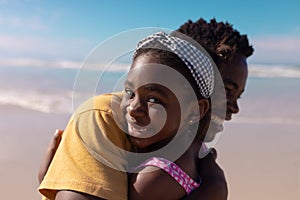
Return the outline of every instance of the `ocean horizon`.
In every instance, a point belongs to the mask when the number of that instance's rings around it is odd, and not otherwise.
[[[61,113],[70,114],[85,100],[95,95],[122,90],[122,88],[116,89],[115,86],[122,76],[124,77],[130,65],[128,64],[123,64],[123,68],[119,66],[118,70],[107,70],[85,69],[58,67],[11,67],[0,66],[0,106],[14,106],[45,113]],[[300,65],[264,64],[249,64],[249,74],[245,92],[240,101],[241,113],[237,121],[258,123],[261,118],[270,123],[298,123],[300,118],[300,109],[298,103],[300,96],[299,90],[300,86]],[[282,104],[287,104],[284,109]],[[259,112],[256,112],[258,108]]]

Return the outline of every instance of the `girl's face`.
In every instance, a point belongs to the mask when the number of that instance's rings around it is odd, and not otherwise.
[[[219,67],[221,76],[222,76],[226,92],[227,103],[226,120],[231,120],[233,114],[239,113],[239,109],[237,101],[240,97],[243,92],[244,92],[248,73],[246,58],[240,54],[236,54],[233,58],[229,63],[221,63]]]
[[[178,95],[176,95],[169,89],[156,81],[158,77],[165,79],[171,78],[165,76],[169,74],[162,73],[159,67],[157,67],[152,63],[157,63],[156,59],[148,55],[142,54],[136,58],[125,82],[125,96],[124,96],[121,104],[121,108],[125,116],[127,124],[129,138],[133,145],[137,147],[139,151],[152,151],[162,147],[170,141],[176,134],[179,128],[182,118],[180,104],[178,100]],[[151,69],[145,72],[146,66],[152,64]]]

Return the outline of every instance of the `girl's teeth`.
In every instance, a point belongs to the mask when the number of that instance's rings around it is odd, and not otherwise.
[[[131,128],[131,129],[135,131],[144,132],[148,130],[147,128],[138,129],[133,127],[132,125]]]

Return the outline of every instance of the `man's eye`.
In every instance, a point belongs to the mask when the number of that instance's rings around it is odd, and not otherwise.
[[[231,88],[227,87],[225,87],[225,91],[228,92],[232,91],[231,90]]]
[[[226,95],[232,96],[232,91],[233,93],[232,88],[225,87]]]

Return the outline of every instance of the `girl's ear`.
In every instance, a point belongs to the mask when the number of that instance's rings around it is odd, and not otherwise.
[[[210,105],[209,100],[207,99],[202,99],[198,101],[200,113],[200,120],[205,116],[209,109]]]
[[[188,120],[190,124],[194,124],[196,122],[200,121],[205,115],[208,112],[209,108],[209,103],[208,99],[200,99],[200,100],[193,104],[191,110],[190,114],[189,115]]]

